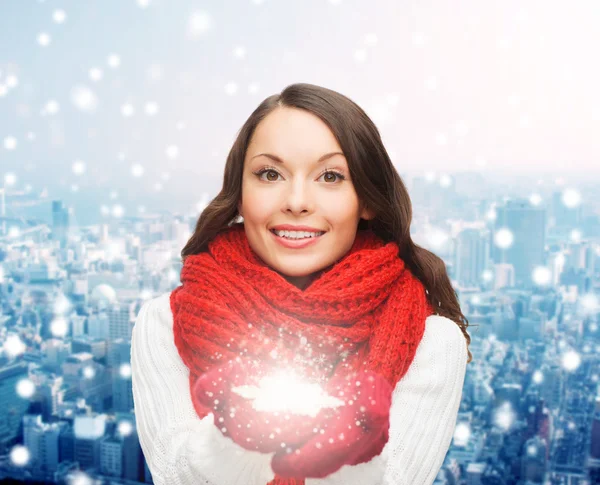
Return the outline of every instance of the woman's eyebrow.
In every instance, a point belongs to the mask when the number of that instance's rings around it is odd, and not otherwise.
[[[274,162],[284,164],[285,162],[283,159],[275,155],[267,153],[263,153],[255,155],[251,159],[251,160],[260,156],[264,156],[274,161]],[[345,155],[341,152],[332,152],[324,155],[319,158],[316,163],[320,163],[336,155],[340,155],[344,156]]]

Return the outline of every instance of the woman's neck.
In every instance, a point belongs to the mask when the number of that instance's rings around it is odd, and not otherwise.
[[[294,276],[280,275],[284,278],[291,284],[302,290],[306,289],[316,278],[321,272],[317,272],[310,275],[302,276]]]

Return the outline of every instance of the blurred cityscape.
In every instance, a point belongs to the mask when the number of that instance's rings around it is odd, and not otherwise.
[[[412,240],[443,258],[470,326],[472,361],[467,367],[461,405],[451,446],[435,481],[436,485],[600,484],[599,314],[600,268],[600,70],[595,59],[600,41],[598,0],[563,1],[433,2],[382,0],[376,3],[347,0],[283,1],[261,0],[101,0],[6,0],[0,6],[0,483],[135,484],[152,482],[137,436],[132,395],[130,357],[132,328],[142,303],[179,285],[180,254],[205,206],[221,190],[223,168],[233,137],[262,100],[295,82],[313,83],[342,93],[358,103],[376,124],[388,152],[406,182],[413,203]]]
[[[596,187],[571,187],[560,177],[550,181],[515,178],[512,184],[474,172],[440,176],[429,172],[406,179],[413,204],[412,240],[443,257],[470,326],[472,361],[468,366],[455,435],[435,484],[591,484],[600,482],[600,401],[598,386],[600,344],[598,291],[600,287],[600,206]],[[144,213],[134,217],[104,216],[105,222],[88,226],[78,223],[75,212],[61,201],[11,189],[11,178],[4,177],[0,247],[0,387],[0,478],[36,483],[153,483],[136,434],[131,385],[130,348],[132,326],[143,301],[174,289],[179,284],[180,252],[196,223],[197,215]]]

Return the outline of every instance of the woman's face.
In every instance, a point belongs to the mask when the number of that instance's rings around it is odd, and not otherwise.
[[[343,257],[352,248],[360,218],[373,219],[373,213],[361,209],[358,198],[351,180],[347,162],[335,137],[326,124],[313,114],[299,109],[287,108],[278,108],[272,112],[257,126],[246,153],[244,164],[241,200],[238,204],[238,210],[244,219],[245,232],[252,249],[264,262],[297,287],[304,289],[320,272]],[[277,237],[271,232],[272,228],[283,224],[308,226],[326,233],[306,248],[288,248],[279,243]],[[340,153],[318,162],[322,156],[335,152]],[[269,154],[282,160],[281,164],[262,154]]]

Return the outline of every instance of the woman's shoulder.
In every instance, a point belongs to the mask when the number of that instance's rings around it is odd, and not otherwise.
[[[461,329],[457,323],[448,317],[436,314],[432,314],[426,320],[425,331],[418,351],[422,354],[437,355],[441,352],[451,355],[460,363],[468,357],[466,339]]]
[[[163,293],[160,295],[155,297],[148,300],[145,304],[148,304],[154,308],[158,311],[163,312],[170,312],[170,296],[172,292],[168,291]]]
[[[170,299],[171,291],[169,291],[150,299],[146,300],[142,305],[139,311],[136,321],[136,325],[153,326],[158,325],[168,330],[172,330],[172,313],[170,305]]]
[[[458,324],[449,318],[438,314],[433,314],[426,318],[426,329],[429,333],[434,332],[438,333],[441,332],[448,338],[460,338],[465,339],[461,329]]]

